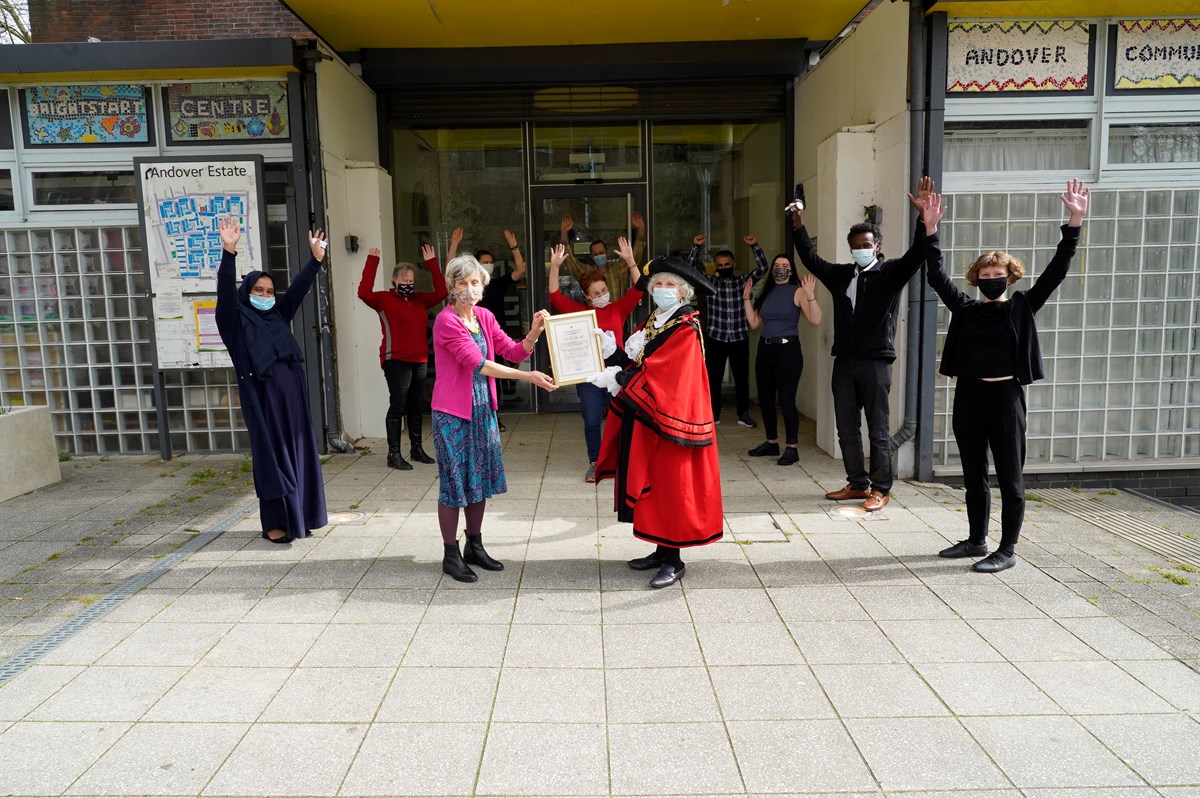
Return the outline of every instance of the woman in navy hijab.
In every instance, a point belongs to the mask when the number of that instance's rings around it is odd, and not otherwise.
[[[241,407],[250,438],[255,488],[259,499],[263,537],[273,543],[287,543],[327,524],[326,506],[317,443],[310,419],[302,352],[289,326],[319,271],[327,245],[325,234],[317,229],[309,234],[312,257],[277,300],[273,278],[263,271],[252,271],[236,286],[236,249],[241,233],[238,222],[230,215],[218,222],[223,250],[217,277],[216,323],[237,375]]]

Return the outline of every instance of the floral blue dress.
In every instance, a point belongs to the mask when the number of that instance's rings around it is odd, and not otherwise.
[[[472,384],[472,417],[469,421],[454,415],[436,410],[432,412],[433,432],[440,479],[439,504],[448,507],[464,507],[507,491],[497,417],[491,406],[489,379],[481,373],[482,363],[474,374]],[[488,353],[484,334],[480,331],[471,333],[472,339],[486,358]]]

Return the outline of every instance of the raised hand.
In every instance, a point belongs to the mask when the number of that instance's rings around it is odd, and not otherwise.
[[[370,257],[381,258],[381,249],[378,247],[373,247],[368,250],[368,256]]]
[[[456,249],[462,242],[464,235],[464,228],[460,227],[454,227],[451,233],[451,244]]]
[[[547,310],[541,309],[534,314],[530,331],[530,335],[540,336],[545,327],[547,321],[550,315]]]
[[[799,229],[804,227],[803,215],[803,211],[797,210],[790,213],[793,229]]]
[[[426,243],[421,246],[421,254],[422,260],[426,262],[435,258],[436,256],[436,252],[430,244]]]
[[[748,300],[751,298],[751,294],[753,286],[753,281],[750,277],[745,280],[742,296],[743,300]]]
[[[702,234],[698,234],[693,237],[693,246],[703,246],[706,242],[706,235]]]
[[[631,220],[632,227],[638,231],[640,238],[644,238],[646,229],[645,221],[641,211],[632,211]]]
[[[931,236],[937,233],[938,224],[947,210],[947,206],[942,205],[942,198],[940,194],[930,193],[925,195],[920,206],[922,219],[927,235]]]
[[[515,235],[509,229],[504,229],[503,232],[506,241],[511,249],[517,247],[518,243]]]
[[[756,236],[751,234],[743,237],[743,241],[748,245],[753,247],[758,244],[758,240]]]
[[[564,214],[560,220],[560,235],[564,241],[574,226],[573,219],[570,214]]]
[[[617,241],[617,246],[614,251],[633,269],[637,266],[632,245],[624,236],[618,236]]]
[[[1068,180],[1066,194],[1059,197],[1070,214],[1067,226],[1076,227],[1081,226],[1082,220],[1086,214],[1089,200],[1089,189],[1085,188],[1082,180]]]
[[[556,245],[551,249],[550,256],[550,260],[551,268],[556,270],[560,268],[567,258],[567,251],[565,245],[560,243]]]
[[[225,250],[236,255],[236,247],[241,235],[240,227],[236,219],[230,214],[218,220],[218,227],[222,243]]]
[[[809,301],[813,301],[815,298],[815,294],[816,278],[811,274],[807,274],[801,278],[800,285],[806,297]]]
[[[923,208],[925,198],[934,191],[934,181],[929,176],[924,176],[919,180],[918,187],[918,192],[915,197],[911,194],[907,194],[908,199],[914,208],[921,212]]]
[[[310,230],[309,239],[310,246],[313,258],[319,262],[324,259],[328,245],[328,239],[326,234],[320,229]]]

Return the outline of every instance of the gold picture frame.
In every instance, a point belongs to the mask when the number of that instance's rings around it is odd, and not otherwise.
[[[561,387],[586,382],[588,378],[603,371],[605,367],[600,341],[594,330],[598,327],[596,314],[593,309],[551,316],[546,323],[546,340],[550,355],[552,372],[556,385]]]

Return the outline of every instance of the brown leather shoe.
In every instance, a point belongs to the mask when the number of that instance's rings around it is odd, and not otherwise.
[[[890,497],[875,490],[871,490],[868,496],[861,506],[865,511],[870,512],[881,510],[888,504]]]
[[[836,501],[842,501],[850,499],[865,499],[869,497],[871,491],[864,489],[856,489],[849,484],[838,490],[829,492],[825,494],[825,499]]]

